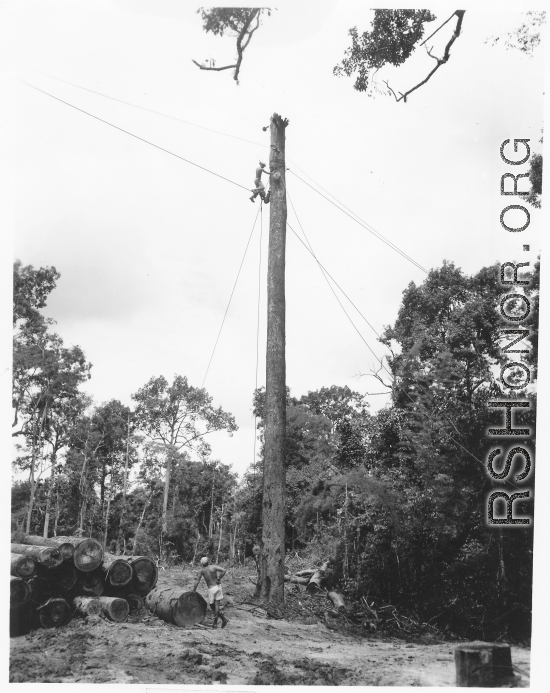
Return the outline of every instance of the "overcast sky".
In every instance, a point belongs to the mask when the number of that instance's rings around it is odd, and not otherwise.
[[[539,249],[540,213],[531,209],[531,227],[522,234],[509,234],[500,227],[499,175],[508,170],[498,155],[504,138],[530,138],[534,150],[540,151],[543,93],[542,50],[531,59],[486,40],[516,29],[523,20],[519,12],[468,10],[449,62],[404,104],[354,91],[352,79],[332,76],[349,43],[349,27],[367,30],[372,14],[362,3],[325,1],[284,5],[263,20],[244,56],[238,87],[230,71],[204,73],[190,61],[214,58],[217,65],[230,64],[235,54],[234,40],[204,34],[195,4],[163,0],[35,1],[13,3],[14,67],[20,80],[250,189],[258,161],[269,157],[269,117],[275,111],[287,118],[287,188],[300,222],[289,205],[288,222],[299,233],[302,226],[317,256],[378,333],[395,320],[404,288],[427,275],[305,185],[293,173],[330,193],[427,270],[452,260],[468,274],[499,260],[535,260]],[[131,395],[153,376],[186,375],[192,385],[201,386],[258,208],[247,192],[19,82],[14,87],[17,109],[14,257],[34,266],[54,265],[62,275],[45,312],[57,321],[55,328],[68,345],[79,344],[94,367],[86,388],[98,404],[113,398],[131,405]],[[296,397],[323,386],[344,385],[363,393],[380,393],[384,388],[368,376],[375,359],[346,317],[312,257],[289,230],[287,242],[287,382]],[[250,403],[255,385],[260,226],[258,221],[205,384],[215,403],[234,414],[240,429],[233,437],[211,436],[213,455],[242,473],[252,460],[254,434]],[[405,91],[426,75],[434,61],[420,50],[407,65],[378,74],[396,90]],[[265,291],[269,207],[263,213],[258,385],[265,383]],[[361,334],[378,356],[386,354],[376,335],[344,298],[340,297]],[[437,55],[450,37],[453,21],[432,40]],[[435,11],[434,29],[454,11],[447,5]],[[386,395],[368,395],[373,412],[388,402]]]

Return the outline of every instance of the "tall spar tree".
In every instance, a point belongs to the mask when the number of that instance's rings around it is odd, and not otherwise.
[[[266,412],[264,481],[263,490],[261,575],[257,585],[257,596],[276,601],[284,601],[285,512],[284,494],[285,478],[286,380],[285,349],[285,267],[286,221],[287,214],[285,176],[285,130],[289,121],[274,113],[271,119],[270,179],[271,189],[270,222],[268,271],[268,291],[266,365]]]
[[[202,439],[209,433],[225,430],[231,435],[237,428],[234,417],[220,407],[214,409],[211,398],[205,389],[192,387],[185,376],[176,375],[171,386],[163,376],[151,379],[131,397],[136,403],[135,417],[136,425],[152,443],[158,446],[163,450],[165,458],[165,474],[162,519],[162,530],[164,535],[167,531],[167,521],[171,468],[174,455],[184,448],[204,453],[209,451],[209,445]]]

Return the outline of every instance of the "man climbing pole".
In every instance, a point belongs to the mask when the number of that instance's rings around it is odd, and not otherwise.
[[[266,163],[259,162],[259,166],[256,170],[256,176],[254,182],[256,187],[252,191],[253,195],[249,198],[253,203],[258,195],[259,195],[264,203],[267,204],[269,203],[270,195],[270,190],[266,194],[264,185],[261,180],[262,173],[266,173],[270,176],[270,172],[265,170]]]

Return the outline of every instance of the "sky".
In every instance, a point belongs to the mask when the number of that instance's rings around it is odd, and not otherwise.
[[[94,368],[85,388],[99,404],[114,398],[131,406],[131,396],[153,376],[182,374],[195,386],[205,385],[215,404],[234,414],[240,430],[230,439],[225,433],[210,436],[214,456],[242,474],[253,459],[252,392],[265,382],[266,280],[269,207],[254,225],[259,206],[248,199],[257,162],[269,156],[269,120],[274,111],[289,119],[286,146],[290,225],[299,235],[304,231],[316,255],[364,316],[339,295],[362,338],[343,312],[316,263],[290,230],[287,239],[287,383],[295,397],[334,383],[366,394],[373,413],[389,402],[380,384],[369,374],[378,359],[386,353],[375,335],[396,320],[403,290],[412,282],[422,283],[426,273],[379,240],[374,229],[428,271],[450,260],[469,274],[500,260],[536,261],[545,211],[531,210],[531,226],[522,234],[509,234],[500,227],[500,175],[510,170],[499,157],[500,144],[507,138],[530,138],[533,151],[540,151],[544,92],[542,49],[532,59],[490,41],[517,28],[528,3],[467,3],[462,35],[453,45],[449,62],[405,103],[355,92],[352,78],[337,78],[331,73],[349,45],[348,29],[368,30],[372,14],[362,3],[332,0],[281,4],[264,21],[245,52],[238,87],[230,71],[200,71],[191,60],[232,64],[235,40],[204,34],[196,4],[174,0],[24,0],[3,5],[8,21],[0,42],[8,54],[9,79],[1,81],[3,93],[9,97],[9,127],[0,137],[14,165],[2,188],[14,201],[5,207],[14,232],[2,261],[2,306],[9,296],[9,267],[13,258],[36,267],[53,265],[62,274],[45,310],[67,345],[80,345]],[[434,65],[432,59],[418,50],[405,66],[383,70],[377,77],[401,92],[420,81]],[[369,231],[310,188],[298,176],[353,211],[367,224]],[[453,21],[430,42],[436,55],[451,35]],[[242,268],[206,379],[207,368],[241,262]],[[456,8],[431,4],[439,26]],[[2,384],[8,385],[10,359],[2,357]],[[223,180],[177,156],[229,179]],[[2,343],[3,355],[9,347],[9,335]],[[257,333],[259,360],[256,377]]]
[[[499,158],[500,142],[509,137],[530,137],[534,151],[542,147],[543,60],[491,45],[490,37],[503,36],[521,23],[521,13],[468,10],[449,62],[404,104],[384,96],[373,98],[352,89],[353,80],[331,74],[349,44],[348,29],[367,30],[373,13],[358,3],[329,1],[283,6],[264,19],[245,53],[238,87],[229,71],[201,72],[191,60],[232,64],[235,40],[205,34],[194,4],[167,1],[99,0],[91,2],[25,2],[12,5],[15,124],[14,232],[13,255],[27,265],[54,266],[62,274],[44,312],[56,321],[55,329],[68,345],[79,344],[94,367],[85,388],[98,404],[114,398],[131,406],[131,396],[153,376],[186,375],[193,386],[205,386],[217,405],[234,414],[240,430],[231,438],[224,433],[210,435],[214,455],[242,474],[253,458],[252,392],[265,382],[266,281],[269,208],[251,204],[248,193],[258,161],[269,157],[269,118],[274,111],[289,119],[286,147],[290,226],[301,236],[302,230],[316,255],[363,315],[338,294],[354,326],[335,298],[315,260],[290,230],[287,239],[287,383],[295,397],[327,385],[345,385],[367,395],[373,412],[389,402],[384,387],[369,375],[386,352],[376,336],[396,318],[403,290],[410,282],[421,283],[426,273],[381,241],[373,229],[427,270],[450,260],[469,274],[502,259],[535,260],[539,249],[540,213],[531,209],[531,225],[520,237],[500,228],[499,176],[508,169]],[[396,90],[404,90],[423,78],[434,64],[421,50],[404,66],[381,73]],[[356,213],[370,229],[363,227],[309,187],[304,180]],[[432,40],[436,55],[451,35],[453,21]],[[242,268],[206,379],[207,369],[241,262]],[[445,5],[435,12],[434,29],[453,12]],[[230,180],[224,180],[176,157],[181,157]]]

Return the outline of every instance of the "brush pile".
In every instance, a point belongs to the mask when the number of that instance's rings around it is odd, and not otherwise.
[[[24,634],[37,627],[51,628],[63,626],[74,616],[98,616],[114,622],[124,621],[130,613],[144,607],[144,598],[156,585],[158,573],[155,563],[147,557],[123,557],[105,553],[100,542],[92,538],[72,537],[45,538],[36,536],[25,536],[21,543],[11,543],[10,586],[10,634],[14,636]]]

